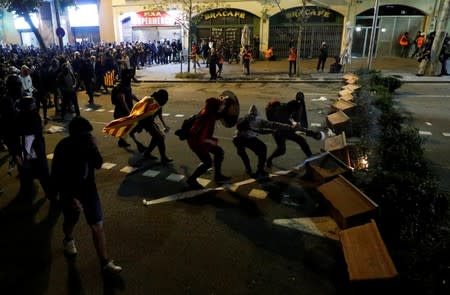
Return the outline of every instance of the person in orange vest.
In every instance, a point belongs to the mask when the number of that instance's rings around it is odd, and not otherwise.
[[[273,48],[271,45],[264,53],[264,58],[267,60],[271,61],[275,60],[275,57],[273,53]]]
[[[411,58],[413,58],[422,54],[422,49],[425,42],[425,34],[419,31],[418,32],[414,41],[415,47],[415,49],[411,56]]]
[[[400,37],[399,43],[401,47],[401,50],[400,57],[408,57],[409,47],[410,45],[409,34],[410,33],[406,32]]]
[[[297,50],[295,47],[291,47],[289,51],[288,57],[289,65],[289,76],[296,75],[296,66],[297,54]],[[293,72],[292,70],[293,68]]]

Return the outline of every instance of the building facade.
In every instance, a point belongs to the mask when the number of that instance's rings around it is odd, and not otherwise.
[[[193,4],[191,9],[176,5],[177,1],[169,1],[173,5],[155,6],[160,1],[136,0],[79,0],[79,4],[95,4],[98,10],[98,24],[89,26],[71,26],[69,18],[63,13],[63,24],[68,33],[64,42],[82,41],[104,42],[170,40],[181,39],[186,50],[190,33],[193,41],[205,40],[230,46],[242,46],[243,30],[244,26],[250,31],[250,41],[245,41],[257,51],[263,51],[272,45],[275,55],[286,58],[289,45],[300,40],[299,54],[306,59],[317,56],[320,44],[324,41],[328,43],[330,56],[341,54],[349,36],[353,39],[352,56],[361,57],[367,56],[371,33],[373,26],[374,0],[336,0],[306,1],[307,5],[304,9],[298,0],[280,0],[278,6],[275,1],[259,1],[252,0],[232,1],[225,0],[218,1],[216,5],[203,5],[199,10],[196,4],[205,3],[200,0],[182,1]],[[375,54],[383,56],[398,55],[399,51],[398,38],[405,32],[409,32],[412,38],[418,31],[429,32],[434,30],[443,0],[399,0],[395,1],[380,1],[379,15],[375,27]],[[39,25],[40,32],[44,32],[46,42],[55,43],[55,25],[54,10],[50,4],[50,14],[43,11]],[[26,30],[18,29],[16,33],[20,38],[11,38],[15,34],[5,33],[5,24],[7,18],[4,11],[2,17],[2,42],[26,44],[27,38],[23,37]],[[267,2],[274,4],[263,5]]]

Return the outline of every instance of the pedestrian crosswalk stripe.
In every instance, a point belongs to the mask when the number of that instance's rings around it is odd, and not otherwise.
[[[104,162],[101,168],[103,169],[107,169],[108,170],[116,166],[117,164],[106,162]]]
[[[105,109],[101,108],[99,109],[97,109],[96,112],[105,112]]]
[[[331,217],[327,216],[321,217],[301,218],[281,219],[277,219],[273,220],[274,224],[287,227],[293,229],[308,233],[314,235],[329,238],[335,240],[339,240],[339,228],[336,223]]]
[[[176,114],[175,117],[184,117],[184,114]]]
[[[425,122],[426,125],[431,126],[432,126],[432,123],[428,122]]]
[[[321,127],[321,123],[311,123],[310,125],[313,127]]]
[[[93,109],[91,108],[85,108],[84,111],[89,112],[93,111]]]
[[[201,178],[197,178],[197,180],[202,186],[206,187],[211,181],[210,179]]]
[[[441,133],[444,135],[442,136],[449,137],[450,135],[450,133],[445,132]]]
[[[265,199],[267,196],[267,192],[264,191],[259,189],[253,189],[249,192],[248,196],[254,198],[261,199]]]
[[[243,181],[231,184],[229,184],[225,185],[227,190],[233,191],[233,192],[237,191],[240,186],[252,183],[256,181],[255,179],[251,178],[250,178]]]
[[[421,135],[425,135],[428,136],[432,135],[432,133],[428,131],[419,131],[420,136]]]
[[[170,116],[170,113],[164,113],[161,115],[165,117]]]
[[[108,110],[108,112],[113,113],[114,112],[113,108],[112,110]]]
[[[174,201],[182,199],[192,198],[200,195],[210,191],[219,191],[223,190],[223,187],[219,187],[215,188],[207,188],[196,190],[192,190],[190,191],[177,193],[172,195],[153,200],[147,201],[145,198],[143,201],[143,205],[146,206],[162,203]]]
[[[142,176],[153,177],[157,176],[160,172],[161,171],[152,170],[150,169],[146,171],[142,174],[144,175]]]
[[[178,182],[182,180],[185,176],[181,174],[177,174],[173,173],[169,175],[166,179],[172,181],[176,181]]]
[[[47,154],[47,159],[52,160],[54,155],[52,152],[51,154]]]
[[[126,166],[119,171],[125,173],[130,173],[136,170],[136,168],[134,168],[136,167]]]

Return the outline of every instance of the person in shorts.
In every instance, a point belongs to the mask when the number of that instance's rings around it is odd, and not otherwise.
[[[63,230],[65,237],[63,241],[65,255],[75,256],[77,251],[73,237],[73,231],[79,219],[81,211],[83,212],[87,222],[91,228],[94,243],[101,266],[104,271],[115,273],[119,272],[123,269],[108,258],[106,247],[106,242],[103,224],[103,217],[101,204],[95,181],[95,169],[100,169],[103,163],[102,157],[97,147],[96,140],[91,134],[93,128],[89,121],[82,117],[76,117],[68,124],[69,136],[61,140],[55,148],[51,172],[54,186],[59,194],[62,211],[64,217],[63,226]]]

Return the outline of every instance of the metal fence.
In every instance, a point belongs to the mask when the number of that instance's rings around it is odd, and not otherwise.
[[[299,50],[301,58],[310,58],[317,57],[319,53],[319,47],[324,40],[329,46],[328,55],[329,57],[338,56],[340,55],[340,50],[343,27],[342,24],[324,25],[310,24],[306,24],[303,28],[301,39],[301,44]],[[269,46],[273,46],[275,56],[279,58],[287,58],[291,41],[293,41],[296,46],[299,26],[270,26],[269,39]]]

